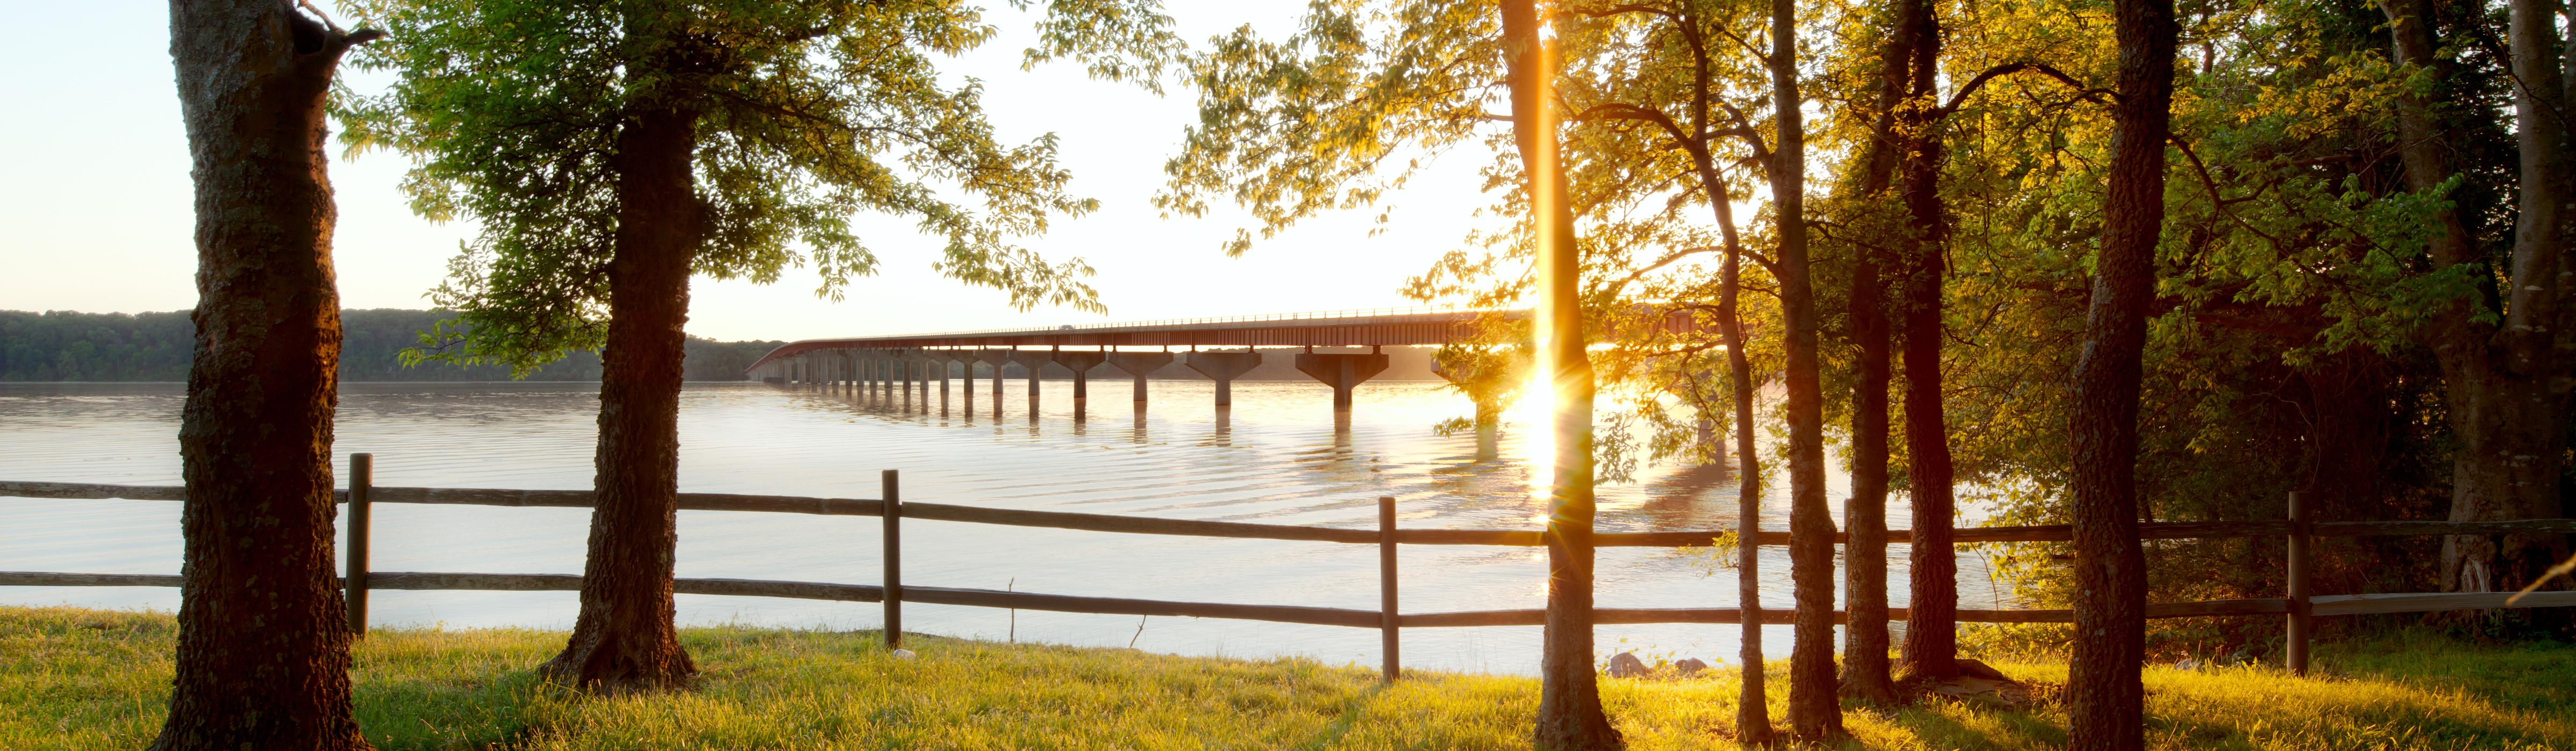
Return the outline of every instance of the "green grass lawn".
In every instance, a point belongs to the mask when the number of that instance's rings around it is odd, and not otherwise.
[[[539,684],[530,669],[561,646],[562,634],[527,630],[373,631],[357,650],[355,678],[360,725],[379,749],[551,749],[1236,748],[1525,748],[1537,687],[1529,678],[1425,673],[1382,687],[1371,670],[1308,661],[1173,657],[1130,650],[1001,644],[930,637],[908,638],[919,659],[895,660],[872,632],[840,633],[744,628],[685,629],[683,639],[704,673],[697,691],[674,695],[590,700]],[[2477,646],[2417,635],[2320,648],[2320,677],[2298,679],[2270,669],[2147,670],[2150,747],[2164,749],[2576,749],[2576,646]],[[131,749],[148,743],[164,711],[175,625],[167,614],[0,607],[0,749]],[[2053,705],[2016,709],[1975,701],[1929,700],[1896,713],[1848,712],[1852,749],[2046,749],[2062,747],[2066,717]],[[1635,748],[1728,748],[1735,675],[1722,669],[1691,680],[1604,680],[1607,709]],[[2064,681],[2064,665],[2004,662],[1996,667],[2034,684]],[[1774,682],[1772,707],[1782,707],[1785,684]]]

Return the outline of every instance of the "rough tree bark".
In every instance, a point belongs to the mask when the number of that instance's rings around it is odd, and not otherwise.
[[[565,649],[542,668],[552,680],[610,694],[685,688],[695,674],[695,665],[676,640],[672,578],[676,543],[678,419],[691,265],[704,234],[704,208],[694,192],[695,112],[666,102],[677,97],[641,97],[618,133],[616,160],[619,222],[609,272],[610,324],[604,349],[593,512],[578,620]],[[671,15],[636,11],[626,21],[630,38],[673,41]],[[667,49],[652,54],[674,61],[673,68],[685,63],[686,51]]]
[[[180,435],[185,485],[182,606],[170,709],[154,749],[368,749],[352,714],[348,625],[333,568],[335,502],[331,450],[341,334],[331,248],[336,209],[326,173],[324,103],[339,60],[351,46],[377,38],[374,31],[345,32],[300,13],[290,0],[175,1],[170,4],[173,62],[190,147],[199,262],[194,354]]]
[[[1592,410],[1595,386],[1584,341],[1579,294],[1580,265],[1572,212],[1557,147],[1556,120],[1550,108],[1554,58],[1541,39],[1541,21],[1533,0],[1504,0],[1501,5],[1515,140],[1524,168],[1540,267],[1539,361],[1553,395],[1554,464],[1548,527],[1548,604],[1543,636],[1542,691],[1534,738],[1537,747],[1557,749],[1606,749],[1622,747],[1621,734],[1610,725],[1601,707],[1593,658],[1593,457]]]
[[[1769,57],[1776,131],[1775,150],[1769,171],[1776,221],[1778,280],[1786,329],[1785,408],[1790,429],[1788,450],[1791,497],[1791,564],[1795,607],[1789,705],[1792,733],[1805,740],[1823,740],[1842,733],[1834,650],[1834,524],[1827,504],[1822,439],[1823,418],[1818,356],[1819,330],[1803,211],[1804,159],[1802,100],[1797,81],[1795,0],[1772,0],[1772,49]]]
[[[2070,423],[2074,505],[2075,635],[2069,683],[2070,749],[2074,751],[2128,751],[2143,748],[2142,663],[2146,582],[2135,485],[2138,409],[2146,315],[2153,298],[2154,258],[2164,213],[2163,196],[2177,28],[2170,0],[2133,0],[2115,4],[2115,31],[2119,47],[2115,127],[2101,241],[2081,349],[2071,380],[2073,411]]]
[[[1857,374],[1854,386],[1851,428],[1851,494],[1846,503],[1845,589],[1847,614],[1841,694],[1871,703],[1893,703],[1895,696],[1889,673],[1889,639],[1885,549],[1889,462],[1890,333],[1882,266],[1887,260],[1874,243],[1857,245],[1849,304],[1849,335],[1856,353]],[[1898,151],[1893,114],[1904,97],[1911,55],[1901,18],[1881,48],[1880,85],[1869,139],[1861,161],[1859,203],[1867,205],[1882,199],[1891,185]]]
[[[1939,190],[1943,149],[1934,94],[1943,33],[1928,0],[1900,0],[1899,36],[1908,40],[1908,103],[1904,110],[1904,198],[1911,220],[1912,237],[1905,243],[1903,362],[1906,381],[1904,396],[1911,507],[1910,600],[1905,652],[1909,674],[1919,679],[1944,680],[1956,677],[1956,557],[1953,546],[1954,474],[1947,436],[1941,364],[1944,332],[1943,283],[1946,272],[1946,207]]]
[[[2427,336],[2444,375],[2447,412],[2460,445],[2455,449],[2451,520],[2482,521],[2556,517],[2564,514],[2558,486],[2568,403],[2565,373],[2576,307],[2564,304],[2568,286],[2570,221],[2576,221],[2576,165],[2570,164],[2570,128],[2564,117],[2570,81],[2556,48],[2555,3],[2517,0],[2508,5],[2519,164],[2517,223],[2505,289],[2482,283],[2478,299],[2460,299],[2439,313]],[[2565,535],[2506,535],[2489,537],[2455,536],[2444,539],[2443,586],[2452,591],[2490,591],[2518,589],[2565,555]],[[2422,96],[2399,100],[2400,155],[2410,190],[2433,190],[2454,173],[2442,150],[2451,135]],[[2382,2],[2399,62],[2427,67],[2440,84],[2450,64],[2434,55],[2433,6],[2420,0]],[[2439,267],[2473,266],[2485,282],[2495,277],[2454,210],[2443,212],[2429,246]],[[2481,313],[2501,314],[2481,321]]]

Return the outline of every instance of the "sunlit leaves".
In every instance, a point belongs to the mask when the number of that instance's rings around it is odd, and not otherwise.
[[[403,183],[417,212],[434,219],[472,219],[481,231],[457,256],[432,301],[460,312],[460,322],[426,334],[423,355],[533,368],[570,351],[598,347],[605,320],[605,273],[616,235],[615,141],[626,114],[644,102],[697,114],[696,189],[706,223],[693,271],[708,278],[776,282],[787,267],[811,267],[820,279],[816,294],[837,299],[851,279],[876,272],[880,259],[851,223],[861,213],[914,218],[921,232],[944,240],[932,268],[954,279],[1002,290],[1021,309],[1043,304],[1102,310],[1081,260],[1051,261],[1016,241],[1045,232],[1053,219],[1090,213],[1098,203],[1070,194],[1052,134],[1020,144],[1002,143],[987,121],[979,83],[944,83],[937,61],[987,43],[996,33],[977,7],[949,0],[793,3],[735,0],[664,7],[637,0],[541,3],[476,0],[361,0],[350,6],[361,21],[389,32],[385,42],[362,48],[353,65],[400,75],[388,92],[368,97],[343,90],[333,103],[352,153],[380,149],[405,154],[417,165]],[[1152,0],[1057,0],[1048,4],[1029,62],[1073,58],[1097,75],[1151,85],[1179,47]],[[630,13],[685,13],[677,53],[621,32]]]

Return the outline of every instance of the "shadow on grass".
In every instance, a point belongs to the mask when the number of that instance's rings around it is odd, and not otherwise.
[[[2064,728],[2032,712],[1965,701],[1926,699],[1920,703],[1898,710],[1889,722],[1919,744],[1861,745],[1845,747],[1868,749],[1891,748],[1975,749],[2062,748],[2067,740]]]
[[[1325,728],[1298,748],[1313,751],[1329,748],[1347,736],[1352,728],[1361,718],[1370,703],[1386,690],[1388,684],[1378,683],[1360,691],[1344,702],[1342,712]]]
[[[381,751],[443,751],[504,746],[522,738],[530,729],[525,709],[544,692],[560,690],[543,683],[533,670],[559,646],[559,637],[535,632],[503,630],[374,632],[357,647],[353,669],[355,714],[365,735]]]

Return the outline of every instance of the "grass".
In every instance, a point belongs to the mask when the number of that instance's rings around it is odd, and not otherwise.
[[[1382,687],[1371,670],[1294,659],[1250,660],[1164,656],[1133,651],[907,637],[919,658],[901,661],[882,648],[876,634],[741,628],[685,629],[682,638],[704,672],[697,691],[674,695],[594,700],[540,684],[529,669],[561,646],[561,634],[526,630],[382,630],[361,642],[354,671],[360,724],[380,749],[753,749],[1248,748],[1273,749],[1523,748],[1537,700],[1533,678],[1425,673]],[[2576,646],[2480,646],[2417,634],[2321,648],[2317,661],[2325,677],[2295,678],[2264,667],[2146,671],[2151,749],[2576,749]],[[56,608],[0,608],[0,749],[140,748],[157,729],[166,699],[174,626],[169,615]],[[1929,700],[1889,714],[1852,709],[1845,749],[2051,749],[2064,744],[2065,713],[2050,704],[2018,709],[1974,701]],[[1735,674],[1721,669],[1701,680],[1604,680],[1606,706],[1635,749],[1729,748]],[[1996,667],[2041,685],[2065,680],[2064,665],[2008,662]],[[1786,684],[1773,683],[1775,713]]]

